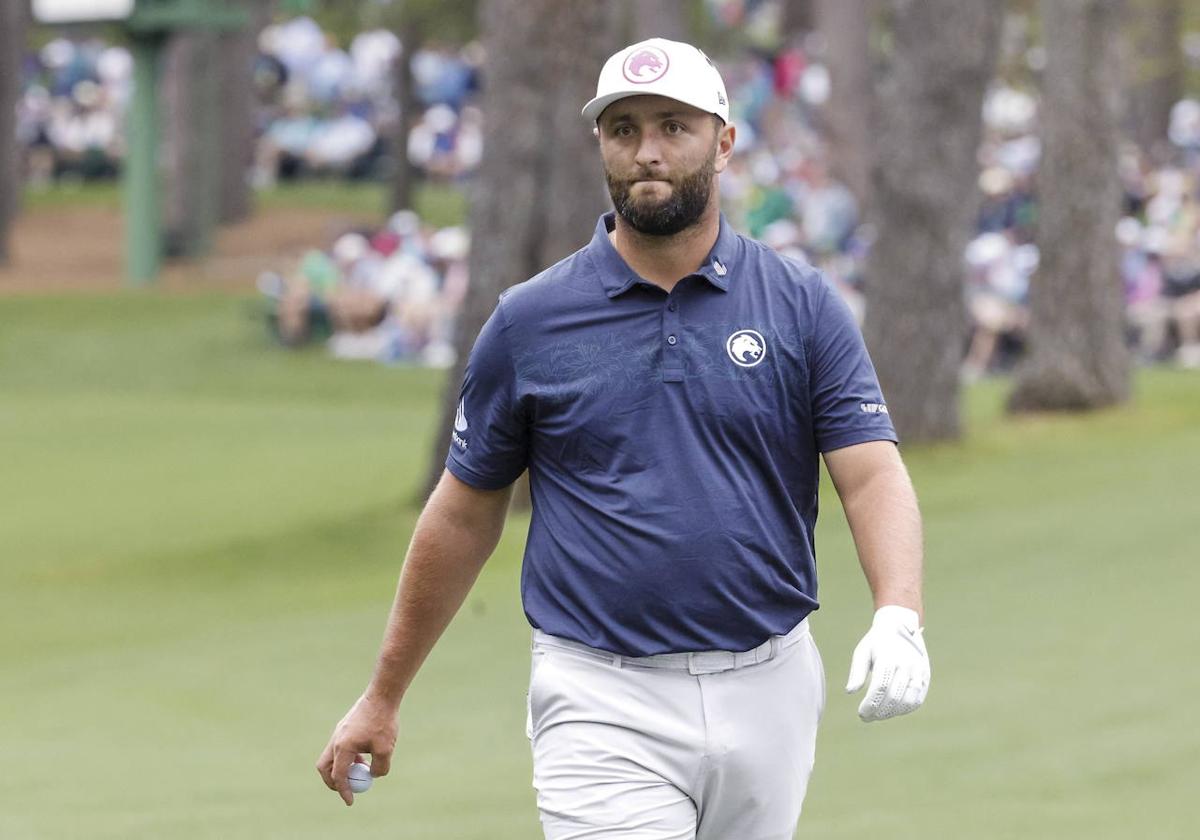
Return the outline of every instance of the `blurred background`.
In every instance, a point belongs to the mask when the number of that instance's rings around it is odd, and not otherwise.
[[[870,619],[870,601],[831,486],[818,535],[823,607],[813,620],[831,690],[800,837],[929,837],[1191,838],[1190,800],[1200,783],[1200,724],[1186,699],[1200,690],[1192,598],[1200,584],[1200,3],[1195,0],[266,0],[0,0],[0,742],[10,771],[0,778],[0,838],[282,837],[526,838],[539,836],[523,725],[528,636],[517,585],[528,512],[518,498],[502,544],[404,704],[394,772],[347,811],[313,769],[330,730],[367,681],[418,507],[443,464],[465,356],[500,292],[584,245],[608,202],[591,127],[578,115],[608,54],[651,35],[692,41],[722,69],[738,134],[732,166],[720,177],[724,212],[737,230],[823,270],[861,320],[927,519],[928,639],[936,673],[928,705],[911,718],[865,728],[839,690],[853,645]]]

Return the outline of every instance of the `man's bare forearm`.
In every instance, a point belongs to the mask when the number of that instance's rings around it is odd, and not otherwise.
[[[911,608],[923,616],[922,588],[923,558],[922,520],[912,483],[897,450],[888,442],[863,447],[859,453],[845,453],[849,457],[840,465],[840,473],[834,473],[835,481],[863,570],[872,592],[876,608],[890,604]]]
[[[890,470],[874,475],[844,507],[862,568],[872,592],[876,609],[889,603],[911,608],[923,617],[922,584],[923,550],[922,523],[915,493],[906,472],[901,465],[898,470]]]
[[[434,492],[418,520],[401,575],[375,671],[366,694],[398,707],[413,678],[465,599],[476,578],[500,538],[511,491],[475,491],[447,474]]]

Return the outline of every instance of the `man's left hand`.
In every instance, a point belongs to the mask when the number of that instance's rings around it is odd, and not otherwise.
[[[870,629],[854,650],[846,692],[854,693],[860,690],[870,674],[870,683],[857,713],[865,723],[911,713],[922,704],[927,694],[931,675],[930,664],[918,615],[914,610],[896,605],[887,605],[877,610]]]

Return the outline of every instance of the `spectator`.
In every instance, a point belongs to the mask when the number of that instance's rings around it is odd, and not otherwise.
[[[390,362],[407,361],[440,366],[454,363],[453,329],[467,285],[466,269],[469,243],[465,230],[455,227],[434,231],[424,228],[414,213],[403,211],[394,215],[378,232],[347,232],[334,241],[329,252],[309,251],[288,277],[267,273],[259,279],[259,288],[271,303],[269,318],[281,343],[293,347],[328,338],[330,351],[339,358],[367,358]]]

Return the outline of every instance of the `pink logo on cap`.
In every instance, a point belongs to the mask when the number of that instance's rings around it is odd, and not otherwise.
[[[632,52],[626,59],[623,65],[623,75],[629,81],[636,84],[647,84],[658,80],[666,73],[669,66],[669,59],[665,51],[656,47],[642,47]]]

